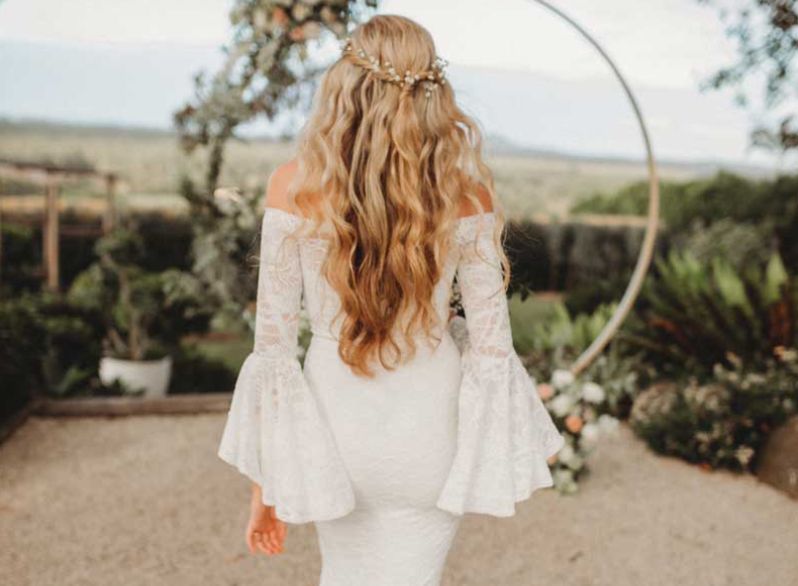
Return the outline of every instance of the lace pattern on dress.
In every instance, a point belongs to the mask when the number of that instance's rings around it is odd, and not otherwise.
[[[285,237],[303,220],[291,214],[267,207],[262,223],[254,349],[247,357],[239,373],[218,453],[220,457],[261,486],[264,504],[275,506],[277,516],[286,522],[300,523],[342,517],[354,508],[354,492],[333,438],[304,376],[297,356],[299,315],[301,307],[302,277],[297,239]]]
[[[331,291],[315,274],[326,249],[318,239],[287,238],[305,219],[287,212],[267,207],[262,224],[254,348],[240,370],[217,455],[261,486],[264,503],[275,506],[278,518],[293,523],[332,519],[346,515],[355,508],[354,490],[331,431],[308,384],[297,357],[298,328],[303,292],[311,302],[310,317],[315,331],[331,331],[329,312],[337,307]],[[455,245],[450,258],[447,286],[456,267],[466,318],[451,321],[450,332],[461,351],[462,374],[458,402],[457,451],[436,505],[455,514],[474,512],[503,516],[514,515],[514,504],[528,497],[534,490],[554,484],[546,460],[565,444],[536,392],[535,385],[513,348],[507,301],[502,285],[499,257],[492,238],[493,213],[459,219],[454,235]],[[315,302],[331,301],[330,308]]]
[[[462,353],[462,375],[459,399],[458,446],[452,466],[437,503],[438,507],[456,514],[472,512],[504,517],[515,514],[515,503],[526,499],[537,489],[554,485],[546,459],[558,451],[565,441],[539,397],[534,381],[527,372],[513,347],[507,300],[503,287],[499,254],[493,239],[494,213],[487,213],[481,216],[470,216],[461,220],[456,233],[459,255],[457,275],[466,317],[453,319],[450,330]]]

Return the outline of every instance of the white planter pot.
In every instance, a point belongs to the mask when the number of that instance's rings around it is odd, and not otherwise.
[[[103,384],[109,385],[118,380],[132,389],[144,389],[144,397],[158,397],[165,396],[169,385],[172,367],[171,355],[159,360],[137,361],[120,359],[109,357],[102,357],[100,361],[99,376]]]

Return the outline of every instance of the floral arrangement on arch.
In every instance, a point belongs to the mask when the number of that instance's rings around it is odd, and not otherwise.
[[[578,481],[587,469],[587,458],[602,438],[615,433],[619,423],[617,418],[605,412],[607,394],[602,386],[593,381],[576,377],[570,370],[559,369],[553,371],[550,382],[536,384],[538,394],[558,428],[566,439],[564,447],[556,454],[549,459],[555,487],[560,493],[571,494],[578,490]]]
[[[199,287],[209,292],[210,303],[215,307],[218,322],[234,328],[255,319],[247,309],[254,293],[251,273],[241,269],[251,253],[253,230],[268,173],[261,170],[233,179],[242,188],[236,193],[220,185],[229,141],[239,139],[239,128],[258,119],[274,120],[278,116],[299,112],[313,94],[312,89],[326,65],[313,57],[313,49],[339,40],[354,26],[375,10],[377,0],[233,0],[229,14],[231,29],[229,40],[222,49],[223,61],[214,72],[199,71],[194,77],[193,95],[172,114],[183,152],[201,159],[202,175],[189,170],[180,177],[180,191],[189,208],[194,233],[191,254],[194,259],[192,270]]]
[[[344,38],[349,28],[375,11],[378,0],[234,0],[229,15],[232,30],[230,40],[223,49],[225,59],[220,68],[210,76],[201,71],[194,78],[194,96],[172,115],[183,147],[188,154],[203,146],[209,152],[204,191],[210,194],[216,189],[224,161],[224,152],[227,141],[236,138],[237,128],[261,116],[270,119],[303,103],[311,92],[306,91],[306,83],[314,81],[326,66],[311,58],[311,47],[329,40]]]

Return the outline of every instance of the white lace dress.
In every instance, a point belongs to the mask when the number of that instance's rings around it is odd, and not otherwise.
[[[377,377],[370,379],[354,375],[338,356],[335,315],[340,300],[319,272],[328,245],[320,238],[284,238],[306,219],[269,207],[263,215],[254,349],[240,371],[217,455],[261,486],[264,502],[275,506],[277,516],[288,523],[315,522],[323,562],[320,586],[436,586],[463,513],[470,512],[504,517],[514,515],[516,504],[540,488],[553,485],[546,459],[561,448],[564,441],[538,396],[535,385],[514,351],[498,256],[491,236],[494,213],[461,217],[454,232],[455,245],[435,294],[436,307],[446,323],[453,278],[458,278],[466,320],[453,320],[438,346],[420,338],[416,357],[393,372],[377,367]],[[303,297],[313,333],[303,369],[297,356],[299,318]]]

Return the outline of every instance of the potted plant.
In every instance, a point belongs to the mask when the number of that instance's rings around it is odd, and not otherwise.
[[[72,303],[97,310],[102,317],[105,331],[99,368],[100,381],[106,386],[118,381],[133,392],[141,392],[145,396],[162,396],[166,394],[171,377],[172,357],[184,335],[193,332],[206,331],[211,313],[203,306],[201,291],[192,275],[173,269],[157,272],[146,269],[144,243],[135,229],[120,227],[98,240],[94,249],[99,259],[75,279],[68,294]]]

